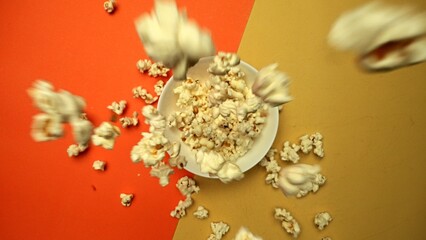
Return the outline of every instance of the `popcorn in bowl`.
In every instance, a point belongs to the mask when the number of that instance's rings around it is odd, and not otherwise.
[[[267,152],[274,141],[278,126],[278,109],[262,102],[260,98],[254,95],[251,90],[251,86],[257,75],[257,70],[239,59],[236,54],[226,53],[220,53],[214,57],[202,58],[194,67],[189,70],[187,80],[177,81],[172,78],[168,81],[159,100],[158,110],[168,120],[165,135],[170,141],[177,141],[182,143],[180,154],[186,157],[187,161],[185,169],[197,175],[207,177],[218,178],[225,183],[243,178],[243,173],[258,163]]]

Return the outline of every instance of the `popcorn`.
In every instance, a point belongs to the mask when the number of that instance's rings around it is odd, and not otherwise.
[[[314,148],[315,147],[313,152],[318,156],[321,158],[324,157],[324,152],[323,145],[322,141],[323,137],[320,133],[317,132],[310,137],[313,143]]]
[[[282,222],[282,226],[286,231],[288,233],[294,237],[292,238],[297,238],[300,233],[301,230],[299,224],[291,214],[290,212],[283,208],[275,208],[274,218]]]
[[[207,209],[206,209],[202,206],[198,206],[198,208],[196,210],[193,214],[196,218],[200,219],[204,219],[208,218],[208,213],[209,213]]]
[[[69,146],[67,150],[68,156],[70,157],[74,156],[78,156],[80,153],[85,151],[88,147],[88,145],[74,144],[73,144]]]
[[[255,95],[261,98],[264,102],[269,104],[273,107],[279,106],[292,100],[293,98],[289,95],[288,88],[290,82],[287,76],[283,73],[277,70],[278,64],[272,64],[268,66],[261,69],[258,74],[252,87],[252,90]]]
[[[326,180],[324,176],[320,174],[320,167],[317,165],[300,164],[296,164],[282,169],[279,174],[279,180],[278,185],[283,192],[287,196],[291,196],[295,195],[299,198],[304,196],[311,192],[317,192],[320,186],[324,184]]]
[[[217,175],[222,182],[224,183],[228,183],[234,180],[241,180],[244,176],[244,175],[239,167],[239,166],[234,163],[228,161],[226,162],[225,162],[221,168],[217,173]]]
[[[225,162],[224,158],[218,153],[213,151],[206,152],[202,151],[198,151],[196,155],[196,162],[200,165],[202,174],[203,173],[209,173],[216,174],[222,167]]]
[[[134,126],[138,125],[138,113],[135,111],[134,111],[131,118],[130,117],[126,117],[120,118],[120,123],[121,123],[123,128],[125,128],[129,126]]]
[[[151,167],[150,175],[154,177],[158,177],[160,185],[163,187],[169,184],[169,175],[173,174],[175,172],[170,167],[163,162],[159,162],[158,164]]]
[[[35,105],[42,113],[35,115],[33,118],[31,133],[32,138],[36,141],[45,141],[54,140],[62,136],[63,136],[63,128],[62,124],[69,122],[72,126],[74,138],[77,144],[83,145],[87,145],[93,126],[91,122],[86,119],[81,119],[80,116],[83,112],[85,105],[84,99],[78,96],[73,95],[66,91],[62,90],[55,92],[52,85],[49,82],[41,80],[34,81],[33,87],[28,90],[28,93],[33,100]]]
[[[219,52],[214,58],[213,63],[211,63],[208,69],[209,72],[215,75],[224,75],[228,73],[231,69],[231,67],[237,66],[240,62],[240,59],[237,54],[233,53],[231,53]]]
[[[229,225],[223,222],[212,222],[211,224],[211,228],[213,233],[209,236],[208,240],[218,240],[222,239],[222,238],[229,230]]]
[[[148,94],[147,90],[140,86],[139,86],[132,89],[134,99],[135,98],[140,98],[146,102],[144,103],[151,104],[152,104],[158,100],[158,96],[152,96],[149,92]]]
[[[166,121],[165,117],[160,114],[156,108],[150,105],[149,105],[142,108],[142,113],[145,118],[145,123],[149,124],[150,126],[150,132],[158,132],[162,133],[165,131],[166,125]]]
[[[194,193],[198,193],[200,189],[196,184],[195,180],[186,176],[180,178],[177,183],[176,186],[178,188],[182,195],[187,196],[188,196]]]
[[[303,153],[307,154],[308,153],[312,150],[313,146],[313,142],[309,137],[308,135],[303,135],[305,136],[300,137],[301,144],[300,145],[300,149],[301,149]]]
[[[75,142],[76,141],[79,145],[83,145],[88,146],[88,142],[89,142],[93,127],[92,123],[86,119],[76,118],[70,122]]]
[[[329,213],[327,212],[323,212],[316,214],[314,219],[314,223],[317,227],[319,230],[323,230],[333,219]]]
[[[170,214],[171,216],[179,219],[185,216],[186,214],[186,209],[191,206],[193,202],[191,197],[189,196],[191,195],[187,195],[186,199],[184,201],[180,200],[178,204],[175,208]]]
[[[136,29],[147,53],[153,60],[163,62],[166,67],[173,68],[174,79],[179,80],[186,79],[187,70],[196,63],[202,57],[214,55],[215,49],[209,33],[199,28],[195,22],[187,19],[186,13],[178,11],[175,1],[155,1],[155,5],[151,15],[145,14],[139,17],[135,22]]]
[[[104,171],[105,170],[106,162],[99,160],[95,160],[97,161],[94,161],[92,166],[94,170],[100,171]]]
[[[142,133],[143,138],[132,148],[131,153],[131,158],[134,163],[137,163],[143,161],[146,167],[157,165],[161,161],[163,160],[166,154],[171,148],[176,150],[176,146],[170,143],[166,137],[165,138],[164,133],[166,126],[166,120],[164,116],[160,115],[157,109],[150,105],[148,105],[142,108],[142,113],[145,118],[145,122],[150,125],[149,132]]]
[[[287,141],[286,141],[283,146],[283,150],[280,152],[281,160],[286,161],[290,161],[294,163],[296,163],[298,162],[300,158],[298,154],[296,153],[300,150],[300,146],[293,144],[290,147],[290,143]]]
[[[407,6],[402,6],[392,5],[382,2],[375,1],[366,4],[354,10],[344,13],[333,25],[328,38],[330,45],[337,49],[354,51],[357,55],[359,66],[366,70],[371,71],[390,70],[412,65],[426,60],[426,11],[419,12],[414,8]]]
[[[332,240],[331,237],[324,237],[322,238],[320,239],[322,240]]]
[[[94,129],[94,135],[92,135],[92,141],[94,145],[103,147],[110,150],[113,149],[115,142],[115,138],[119,136],[121,132],[119,128],[115,126],[108,122],[103,122],[99,127]]]
[[[281,168],[278,163],[275,159],[275,154],[277,153],[277,149],[271,148],[266,155],[260,162],[259,165],[265,167],[268,174],[265,179],[266,184],[271,184],[273,188],[278,188],[278,181],[279,177],[278,173],[281,169]]]
[[[115,101],[110,105],[106,107],[111,110],[113,112],[118,115],[121,115],[126,107],[127,103],[125,100],[120,100],[122,101],[116,102]]]
[[[262,238],[258,236],[256,236],[252,233],[246,228],[245,227],[241,227],[239,231],[237,233],[234,239],[235,240],[262,240]]]
[[[244,176],[235,161],[245,154],[253,145],[254,140],[260,133],[265,123],[268,112],[268,106],[263,104],[250,90],[245,83],[244,74],[237,66],[240,62],[233,59],[235,65],[231,66],[224,75],[212,76],[205,82],[188,78],[172,91],[179,96],[176,105],[179,110],[167,117],[166,126],[175,127],[180,131],[182,141],[190,147],[196,155],[197,162],[200,166],[203,173],[218,176],[224,182],[240,179]],[[229,53],[220,53],[229,56],[234,56]],[[225,166],[227,167],[220,171]]]
[[[153,63],[149,69],[148,71],[148,75],[151,76],[156,77],[161,76],[166,77],[170,69],[166,67],[160,62],[156,63]]]
[[[115,10],[115,0],[107,0],[109,1],[105,1],[104,4],[104,8],[106,12],[111,13]]]
[[[152,64],[152,63],[150,60],[146,59],[142,60],[143,59],[139,59],[136,64],[137,69],[141,72],[142,72],[142,73],[147,71],[151,68]]]
[[[131,153],[131,158],[134,163],[137,163],[143,161],[146,167],[154,166],[155,165],[164,159],[167,149],[166,144],[167,146],[168,141],[162,133],[158,132],[150,133],[144,132],[142,134],[143,138],[132,148]]]
[[[133,200],[134,196],[135,195],[131,194],[121,193],[120,196],[121,200],[121,204],[126,207],[129,207],[131,204]]]
[[[164,88],[164,81],[160,80],[159,81],[158,80],[154,86],[154,90],[157,95],[157,96],[161,95],[162,92]]]

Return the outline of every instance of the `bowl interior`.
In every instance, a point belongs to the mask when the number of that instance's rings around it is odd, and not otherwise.
[[[252,148],[243,156],[238,159],[236,163],[244,173],[258,163],[266,154],[271,147],[275,139],[277,133],[279,121],[279,112],[277,107],[269,108],[267,120],[261,133],[255,139]],[[179,153],[186,158],[188,162],[185,168],[188,171],[196,175],[211,178],[217,178],[201,172],[198,164],[196,163],[194,154],[186,144],[182,143],[180,139],[180,134],[178,129],[174,128],[167,128],[164,135],[172,142],[181,142],[181,152]],[[182,83],[179,81],[175,81],[172,76],[164,87],[162,94],[160,96],[158,104],[158,109],[161,114],[166,117],[170,114],[178,110],[176,104],[178,97],[172,90],[177,87]],[[213,57],[207,57],[199,60],[199,62],[191,68],[189,70],[187,76],[191,78],[203,81],[209,78],[209,74],[207,71],[209,64],[213,61]],[[241,61],[239,67],[245,74],[245,78],[248,86],[250,87],[253,83],[257,74],[257,70],[245,62]]]

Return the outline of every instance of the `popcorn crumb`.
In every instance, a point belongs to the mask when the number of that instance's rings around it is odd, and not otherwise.
[[[135,98],[140,98],[145,101],[146,104],[152,104],[158,100],[158,96],[155,96],[155,97],[151,94],[145,89],[141,86],[139,86],[132,89],[134,99]]]
[[[282,226],[286,231],[288,233],[294,237],[292,238],[297,238],[300,233],[301,230],[299,224],[291,214],[290,212],[283,208],[275,208],[274,218],[282,222]]]
[[[211,224],[211,228],[213,233],[209,236],[208,240],[218,240],[222,239],[222,238],[229,230],[229,225],[223,222],[212,222]]]
[[[115,101],[110,105],[106,107],[111,110],[113,112],[118,115],[121,115],[126,107],[127,103],[125,100],[120,100],[122,101],[116,102]]]
[[[92,166],[94,170],[101,171],[105,171],[106,162],[99,160],[95,160],[97,161],[94,161]]]
[[[273,148],[271,148],[266,155],[260,162],[259,164],[265,168],[268,174],[265,179],[265,182],[275,188],[278,188],[278,184],[279,176],[278,172],[282,169],[281,168],[278,163],[275,159],[275,154],[277,153],[277,149]]]
[[[121,204],[126,207],[129,207],[131,204],[133,200],[134,196],[133,194],[129,194],[121,193],[120,196],[121,200]]]
[[[67,150],[68,156],[70,157],[74,156],[78,156],[80,153],[85,151],[88,147],[88,145],[74,144],[73,144],[69,146]]]
[[[112,13],[115,9],[115,0],[107,0],[109,1],[105,1],[104,4],[104,10],[109,13]]]
[[[158,177],[160,185],[163,187],[169,184],[169,175],[173,174],[174,172],[172,168],[163,162],[160,162],[156,165],[151,167],[150,175],[154,177]]]
[[[258,236],[256,236],[252,233],[246,228],[245,227],[241,227],[239,231],[237,233],[234,240],[262,240],[262,238]]]
[[[300,137],[300,149],[301,149],[303,153],[307,154],[308,153],[312,150],[313,146],[313,142],[308,135],[303,135],[305,136]]]
[[[148,71],[148,75],[154,77],[160,77],[158,76],[166,77],[168,72],[171,70],[163,65],[165,64],[158,62],[152,64]]]
[[[193,202],[191,197],[189,196],[191,195],[187,195],[186,199],[182,201],[181,199],[178,204],[175,208],[170,214],[171,216],[179,219],[185,216],[186,214],[186,209],[191,206]]]
[[[310,137],[313,143],[314,148],[315,147],[313,152],[319,157],[321,158],[324,157],[324,152],[322,138],[323,140],[323,136],[319,133],[318,132],[313,134]]]
[[[196,211],[195,210],[193,214],[196,218],[200,219],[204,219],[208,218],[208,213],[209,213],[207,209],[206,210],[203,206],[199,206]]]
[[[325,237],[321,238],[321,240],[332,240],[332,238],[330,237]]]
[[[290,161],[294,163],[296,163],[298,162],[300,158],[297,152],[300,150],[300,146],[293,144],[290,147],[290,142],[288,141],[286,141],[283,146],[283,150],[280,152],[281,160],[286,161]]]
[[[323,230],[333,219],[329,213],[327,212],[323,212],[316,214],[314,220],[315,225],[316,225],[319,230]]]
[[[135,110],[132,115],[132,117],[126,117],[120,118],[120,123],[121,123],[123,128],[127,128],[129,126],[137,126],[138,124],[138,114]]]
[[[116,126],[115,126],[108,122],[103,122],[99,127],[94,129],[94,133],[92,136],[92,141],[94,145],[103,147],[110,150],[113,149],[115,142],[115,138],[119,136],[121,132],[120,133],[120,129]]]
[[[143,59],[139,59],[136,64],[137,69],[141,72],[142,72],[142,73],[147,71],[151,68],[152,62],[150,60],[146,59],[142,60]]]
[[[182,195],[187,196],[188,196],[194,193],[198,193],[200,189],[196,184],[195,180],[187,176],[183,176],[185,177],[180,178],[177,183],[176,186],[178,188]]]

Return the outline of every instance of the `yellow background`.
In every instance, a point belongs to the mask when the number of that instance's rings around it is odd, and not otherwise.
[[[174,239],[207,239],[210,233],[210,221],[224,221],[232,227],[223,239],[232,239],[242,225],[266,239],[292,239],[273,217],[274,207],[283,207],[289,210],[301,225],[302,231],[299,239],[320,239],[326,235],[335,239],[426,239],[424,227],[426,220],[426,159],[425,155],[426,137],[426,63],[386,73],[366,74],[356,67],[354,54],[339,52],[329,47],[326,39],[331,26],[341,13],[365,3],[365,1],[285,0],[257,0],[254,6],[238,52],[241,58],[258,69],[274,62],[279,63],[281,69],[292,78],[291,92],[295,99],[284,107],[280,115],[280,128],[273,147],[281,149],[284,141],[298,142],[300,136],[318,131],[324,135],[325,157],[321,160],[310,154],[301,156],[301,163],[320,164],[323,173],[328,179],[318,192],[299,199],[286,197],[279,191],[264,183],[266,172],[262,167],[258,166],[248,172],[242,181],[225,185],[218,181],[195,177],[202,191],[193,195],[195,204],[188,209],[188,215],[179,221]],[[322,211],[327,211],[335,218],[324,231],[317,230],[312,222],[315,214]],[[191,215],[200,204],[210,210],[210,218],[200,221]],[[409,1],[422,9],[426,10],[426,1]],[[386,1],[394,3],[404,3],[408,1]],[[278,161],[283,168],[288,163]]]

